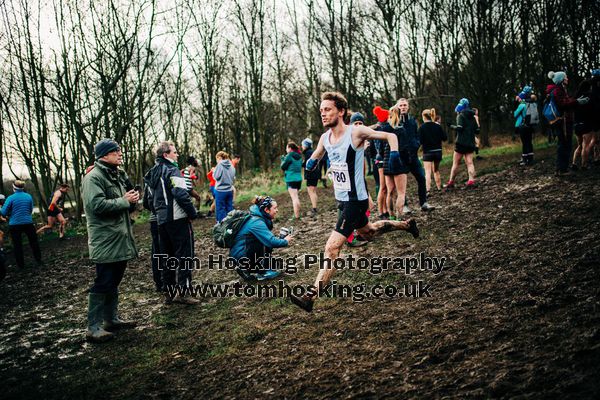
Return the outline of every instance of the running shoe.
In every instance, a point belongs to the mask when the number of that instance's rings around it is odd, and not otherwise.
[[[257,280],[260,281],[264,281],[273,279],[277,277],[281,274],[281,271],[275,270],[268,270],[263,274],[258,274],[257,276]]]
[[[412,210],[406,205],[404,205],[402,210],[403,214],[411,214],[412,212]]]
[[[305,294],[302,296],[297,296],[293,294],[290,294],[290,299],[292,303],[301,308],[307,312],[312,312],[314,304],[314,300],[309,296]]]
[[[352,241],[353,242],[347,242],[347,245],[350,247],[360,247],[365,245],[369,243],[369,241],[363,238],[359,235],[355,235]]]
[[[466,187],[469,188],[474,188],[476,187],[476,183],[475,180],[468,180],[466,184]]]
[[[235,270],[240,277],[246,281],[251,282],[255,282],[257,279],[255,275],[253,274],[252,274],[245,269],[243,269],[239,267],[235,267]]]
[[[455,188],[455,183],[452,179],[452,181],[448,181],[446,185],[443,186],[443,188],[447,190],[447,189],[451,189]]]
[[[416,221],[413,219],[411,219],[408,221],[409,225],[408,232],[412,234],[414,238],[418,238],[419,236],[419,229],[418,229]]]
[[[437,207],[429,205],[428,202],[426,202],[421,206],[421,210],[425,212],[436,210],[434,209]]]

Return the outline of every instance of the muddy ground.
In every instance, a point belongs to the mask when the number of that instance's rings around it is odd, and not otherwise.
[[[200,306],[164,305],[153,287],[149,267],[149,237],[147,224],[135,228],[142,258],[130,263],[122,287],[122,316],[139,322],[136,329],[120,333],[115,341],[98,346],[84,342],[87,291],[95,272],[86,257],[86,237],[77,237],[62,243],[50,239],[42,244],[47,266],[18,271],[13,266],[0,286],[0,378],[5,398],[301,398],[598,398],[600,394],[600,249],[599,168],[562,179],[553,177],[553,156],[552,148],[537,156],[542,161],[527,169],[516,166],[512,155],[477,161],[478,171],[483,172],[477,189],[433,194],[431,203],[441,207],[430,214],[415,213],[422,232],[420,241],[400,232],[390,233],[359,249],[345,248],[345,254],[368,257],[409,257],[424,252],[431,257],[447,257],[442,273],[389,271],[376,275],[363,271],[343,271],[335,276],[339,284],[395,285],[399,287],[420,280],[431,286],[431,298],[366,299],[359,303],[347,298],[319,300],[312,315],[298,309],[284,299],[228,298],[204,298]],[[317,220],[303,219],[293,246],[276,254],[295,255],[321,251],[336,218],[331,190],[320,189],[321,213]],[[196,251],[201,258],[216,251],[208,234],[212,220],[195,221]],[[238,280],[234,272],[203,269],[195,272],[196,282],[223,283]],[[316,267],[285,276],[285,284],[312,284]],[[277,230],[290,215],[288,195],[277,197],[283,210]],[[410,176],[411,204],[415,205],[414,181]],[[305,189],[300,198],[308,203]]]

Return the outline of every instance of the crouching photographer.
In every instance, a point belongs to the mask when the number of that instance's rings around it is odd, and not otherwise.
[[[281,271],[270,269],[270,256],[274,248],[287,247],[292,240],[292,236],[282,228],[283,238],[275,236],[272,232],[274,219],[278,212],[278,206],[275,200],[268,196],[257,196],[249,210],[249,217],[237,233],[230,251],[230,257],[234,258],[238,264],[236,270],[243,279],[250,281],[256,280],[261,281],[273,279],[280,275]]]

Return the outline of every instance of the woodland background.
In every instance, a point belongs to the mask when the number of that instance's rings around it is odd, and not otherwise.
[[[488,144],[490,132],[511,132],[514,96],[523,84],[532,84],[536,93],[543,93],[549,70],[568,72],[571,91],[600,64],[600,2],[593,0],[426,0],[302,0],[274,1],[252,0],[181,0],[174,2],[146,0],[103,1],[83,0],[0,0],[0,176],[5,177],[14,160],[23,163],[30,174],[37,202],[43,203],[59,182],[69,181],[78,189],[86,167],[93,162],[93,146],[102,137],[112,137],[123,145],[126,170],[136,183],[153,163],[152,148],[163,138],[177,142],[182,164],[190,153],[199,159],[203,173],[214,163],[213,155],[221,149],[242,155],[242,171],[271,169],[289,139],[298,141],[310,134],[315,140],[322,131],[318,110],[321,91],[338,90],[347,96],[352,110],[364,112],[370,119],[373,105],[391,106],[400,97],[411,98],[411,113],[420,115],[421,108],[436,107],[447,125],[453,121],[453,107],[464,96],[480,111],[483,144]],[[73,190],[77,216],[81,214],[80,192]]]

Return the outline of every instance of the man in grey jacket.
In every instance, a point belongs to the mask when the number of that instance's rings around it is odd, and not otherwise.
[[[152,203],[157,219],[161,254],[167,256],[176,263],[161,261],[163,290],[165,297],[165,304],[169,304],[173,301],[186,304],[197,304],[197,300],[191,297],[191,284],[193,263],[189,262],[194,256],[194,240],[191,220],[197,218],[197,213],[187,189],[186,184],[177,164],[178,154],[173,142],[165,141],[160,143],[156,151],[156,163],[146,176],[146,181],[152,192]]]

